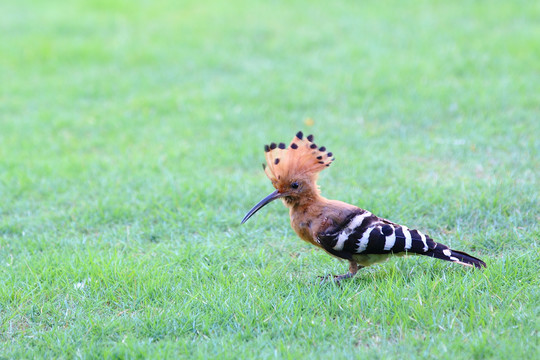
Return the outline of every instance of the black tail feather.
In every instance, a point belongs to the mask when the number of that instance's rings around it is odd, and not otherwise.
[[[429,249],[424,255],[430,256],[436,258],[457,263],[466,266],[473,266],[480,269],[486,266],[485,262],[464,252],[450,249],[444,245],[436,243],[438,244],[433,249]]]

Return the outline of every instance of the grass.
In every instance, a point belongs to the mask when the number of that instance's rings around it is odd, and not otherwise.
[[[0,199],[0,358],[341,358],[404,359],[423,358],[472,359],[535,358],[539,356],[539,240],[540,61],[540,6],[524,1],[292,2],[210,1],[21,1],[0,3]],[[300,241],[290,228],[285,207],[272,203],[242,227],[238,224],[248,208],[273,189],[259,166],[263,160],[262,145],[271,141],[288,141],[299,128],[315,134],[316,140],[336,154],[337,160],[319,179],[324,196],[351,202],[382,216],[422,230],[444,243],[479,256],[489,264],[485,271],[474,271],[428,258],[399,258],[365,270],[342,286],[317,284],[317,275],[345,272],[346,265]]]

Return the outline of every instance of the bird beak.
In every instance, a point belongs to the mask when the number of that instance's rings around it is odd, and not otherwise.
[[[277,190],[272,193],[263,199],[258,203],[246,214],[241,223],[242,224],[244,223],[253,215],[259,210],[266,205],[272,201],[281,197],[282,197],[282,194]]]

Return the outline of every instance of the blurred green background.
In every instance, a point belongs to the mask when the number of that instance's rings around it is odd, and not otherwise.
[[[53,1],[26,0],[0,3],[0,348],[6,357],[234,357],[345,357],[402,358],[433,355],[456,358],[534,357],[538,352],[538,177],[540,166],[540,4],[532,1],[332,1]],[[423,230],[443,243],[475,254],[489,262],[487,273],[472,273],[429,259],[403,259],[370,269],[342,287],[313,285],[317,275],[343,272],[347,266],[301,242],[290,229],[286,210],[278,203],[269,206],[240,228],[239,223],[246,211],[273,188],[261,170],[263,143],[289,141],[297,130],[315,134],[315,140],[336,154],[336,161],[320,180],[323,195],[352,203],[382,216]],[[424,298],[421,312],[415,314],[402,299]],[[437,323],[448,313],[448,323]]]

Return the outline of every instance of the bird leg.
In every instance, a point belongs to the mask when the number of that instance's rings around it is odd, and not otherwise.
[[[363,268],[363,266],[359,267],[357,263],[353,261],[350,261],[349,268],[349,272],[345,274],[339,275],[333,275],[333,281],[337,283],[339,283],[341,280],[350,278],[354,277],[360,268]],[[327,280],[331,275],[326,275],[328,276],[321,277],[321,283]]]

